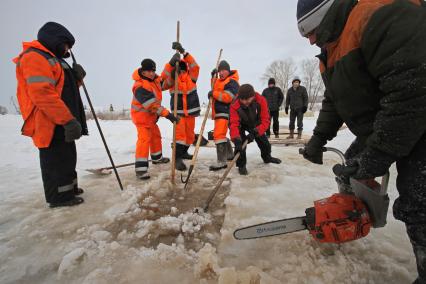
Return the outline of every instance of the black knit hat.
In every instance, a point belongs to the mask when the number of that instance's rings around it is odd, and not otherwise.
[[[71,33],[65,27],[58,23],[54,22],[48,22],[42,26],[38,32],[37,38],[40,43],[49,50],[54,53],[56,57],[60,58],[64,58],[69,57],[69,52],[64,56],[65,50],[65,45],[66,43],[70,49],[75,44],[75,39]]]
[[[225,70],[229,71],[230,73],[231,71],[230,66],[228,62],[224,60],[223,60],[219,63],[218,67],[218,71]]]
[[[255,91],[252,85],[248,84],[244,84],[242,85],[241,85],[238,91],[238,98],[241,99],[247,99],[251,97],[255,96]]]
[[[270,78],[268,81],[268,85],[272,85],[271,84],[275,85],[276,83],[275,79],[274,78]]]
[[[311,32],[318,27],[335,0],[299,0],[297,4],[297,18],[299,31],[302,36],[306,36]]]
[[[141,63],[141,71],[156,71],[156,64],[152,59],[146,58],[148,59],[144,59]]]

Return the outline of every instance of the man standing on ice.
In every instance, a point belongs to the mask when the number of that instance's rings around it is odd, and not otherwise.
[[[261,157],[265,163],[273,163],[280,164],[281,160],[271,156],[271,146],[266,135],[266,131],[270,126],[270,116],[266,99],[262,96],[255,92],[254,88],[249,84],[243,84],[239,89],[237,99],[232,104],[230,108],[230,132],[231,138],[235,146],[235,153],[241,153],[236,163],[240,175],[247,175],[248,173],[246,167],[247,160],[246,157],[246,149],[242,149],[243,142],[247,139],[250,144],[254,139],[261,151]]]
[[[268,87],[263,90],[262,95],[267,100],[270,117],[273,122],[273,131],[275,138],[279,138],[279,110],[282,104],[284,99],[284,95],[280,87],[276,87],[276,83],[274,78],[270,78],[268,81]],[[270,137],[270,126],[266,131],[267,137]]]
[[[218,70],[214,69],[211,74],[212,76],[212,80],[214,80],[218,72],[219,78],[214,82],[213,90],[209,92],[208,96],[213,98],[212,107],[212,119],[214,119],[214,129],[213,136],[216,146],[217,158],[217,162],[209,168],[212,171],[217,171],[227,167],[226,163],[227,159],[232,159],[233,155],[231,143],[226,136],[227,135],[229,120],[229,108],[238,91],[239,85],[239,76],[237,70],[231,70],[228,61],[223,60],[219,63]]]
[[[169,87],[171,96],[170,101],[170,107],[172,111],[174,108],[175,84],[175,73],[174,69],[177,62],[179,62],[177,113],[180,119],[176,126],[176,169],[182,171],[186,170],[186,166],[182,159],[192,160],[192,156],[187,152],[191,144],[194,142],[195,136],[194,130],[195,126],[195,117],[199,116],[200,112],[200,104],[196,85],[199,73],[199,66],[192,55],[185,51],[185,50],[179,42],[173,42],[172,47],[184,56],[181,61],[179,54],[175,54],[170,61],[170,62],[166,64],[162,74],[164,81],[163,87]]]
[[[151,153],[152,164],[156,164],[167,163],[171,160],[162,156],[162,147],[161,134],[157,122],[160,116],[169,119],[172,123],[180,121],[174,115],[161,105],[162,100],[163,82],[163,78],[155,74],[156,66],[154,61],[150,59],[144,59],[141,63],[141,67],[134,71],[132,77],[135,82],[132,89],[133,95],[131,106],[131,114],[132,120],[137,129],[138,137],[136,147],[135,160],[135,169],[137,178],[145,180],[150,178],[148,171],[148,157]]]
[[[297,118],[297,132],[298,134],[297,139],[302,139],[303,123],[304,114],[306,113],[308,105],[308,96],[307,91],[305,87],[300,85],[301,81],[299,77],[296,76],[292,81],[292,86],[287,92],[285,108],[285,113],[288,114],[290,108],[289,126],[290,134],[286,139],[294,139],[295,122]]]
[[[88,135],[85,115],[79,91],[79,84],[86,74],[81,65],[74,63],[72,69],[64,59],[70,56],[69,49],[71,49],[75,42],[73,35],[63,26],[54,22],[48,22],[38,31],[37,40],[23,43],[23,50],[19,56],[14,59],[16,66],[16,75],[18,83],[17,96],[24,124],[21,130],[23,135],[31,137],[40,154],[40,164],[46,200],[50,207],[71,206],[83,203],[84,199],[76,196],[83,193],[82,189],[78,187],[77,182],[76,164],[77,158],[75,141],[83,135]]]
[[[297,8],[298,27],[302,35],[321,48],[320,67],[326,89],[314,134],[304,149],[304,157],[313,163],[322,164],[323,146],[336,136],[338,130],[344,122],[357,138],[346,152],[347,166],[341,169],[341,174],[358,179],[368,179],[384,175],[395,161],[398,173],[397,184],[399,195],[392,208],[395,218],[404,222],[415,253],[419,275],[415,283],[426,283],[426,90],[426,10],[424,1],[414,0],[299,0]]]

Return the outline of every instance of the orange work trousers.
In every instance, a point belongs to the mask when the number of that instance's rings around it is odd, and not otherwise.
[[[151,160],[158,160],[162,158],[162,147],[161,134],[159,128],[157,124],[153,124],[150,126],[146,126],[137,125],[138,137],[136,147],[136,155],[135,168],[136,172],[143,172],[148,170],[148,159],[150,153],[151,155]]]
[[[213,136],[215,144],[218,144],[227,142],[227,138],[226,137],[228,129],[228,125],[229,123],[228,119],[222,118],[217,118],[219,119],[215,119],[214,129]]]
[[[192,143],[193,144],[195,137],[194,128],[195,130],[195,117],[189,116],[185,117],[181,117],[179,122],[176,127],[176,143],[184,146],[188,146],[189,147]]]

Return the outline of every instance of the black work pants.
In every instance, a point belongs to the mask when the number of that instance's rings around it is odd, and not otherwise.
[[[303,120],[304,114],[302,108],[298,109],[291,109],[290,112],[290,119],[289,128],[290,130],[294,130],[295,128],[295,121],[297,118],[297,128],[299,131],[303,130]]]
[[[256,137],[255,140],[261,152],[261,156],[264,162],[269,162],[269,161],[271,157],[271,145],[268,140],[268,139],[265,133],[264,135]],[[246,153],[246,149],[242,149],[236,163],[237,167],[243,167],[245,166],[247,162]],[[247,138],[244,130],[243,130],[241,131],[240,132],[240,136],[243,142],[248,139]]]
[[[275,111],[270,111],[270,115],[271,123],[273,126],[273,133],[276,135],[280,134],[279,133],[279,110]],[[270,136],[270,125],[266,132],[266,135],[269,136]]]
[[[75,142],[68,143],[61,139],[56,139],[54,138],[48,148],[39,148],[40,164],[44,189],[45,193],[46,202],[51,203],[65,202],[74,198],[75,194],[75,190],[77,187],[77,175],[76,171],[77,155]]]
[[[416,258],[419,277],[419,283],[426,283],[426,134],[421,138],[417,143],[409,155],[397,161],[396,165],[398,173],[397,180],[397,189],[399,193],[399,197],[395,201],[393,207],[393,213],[396,219],[403,221],[406,225],[408,235],[412,244]]]

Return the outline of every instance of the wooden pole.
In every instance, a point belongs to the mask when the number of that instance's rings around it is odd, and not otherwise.
[[[175,121],[173,124],[173,136],[172,157],[171,178],[172,185],[173,184],[175,184],[176,166],[176,132],[177,124]],[[178,93],[178,87],[179,65],[179,61],[177,61],[175,67],[175,83],[174,104],[174,108],[173,113],[175,117],[177,117],[177,113]],[[181,22],[177,21],[177,42],[179,42],[180,38],[180,23]],[[179,54],[178,50],[177,52],[176,50],[177,54]]]

